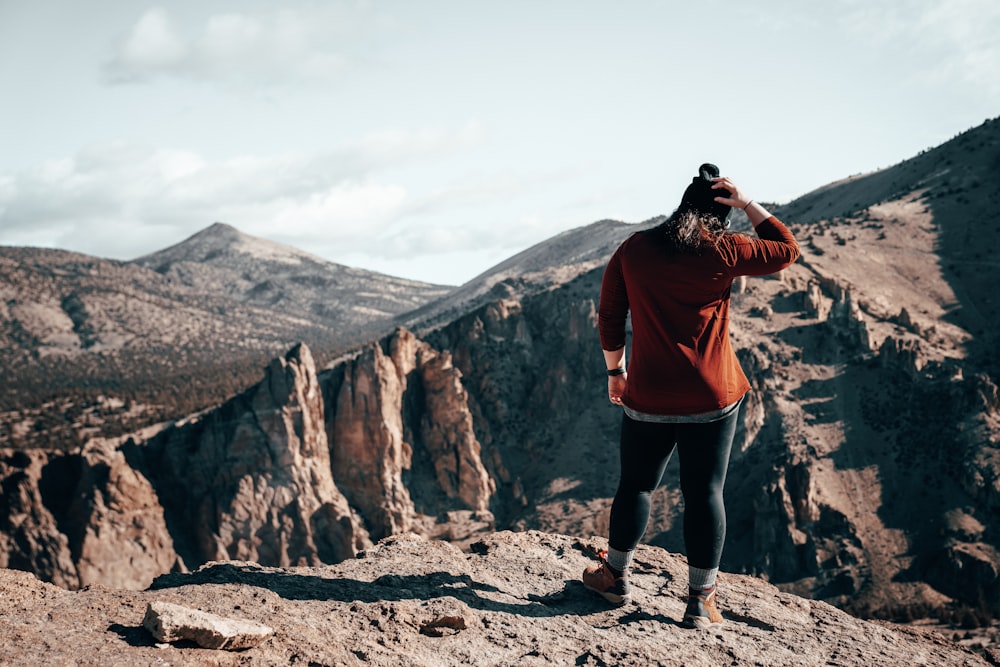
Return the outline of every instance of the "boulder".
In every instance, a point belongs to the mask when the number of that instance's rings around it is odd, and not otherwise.
[[[159,601],[149,602],[143,621],[143,626],[160,642],[192,641],[206,649],[244,650],[256,646],[273,635],[275,630],[265,625],[245,620],[228,618],[175,604]]]

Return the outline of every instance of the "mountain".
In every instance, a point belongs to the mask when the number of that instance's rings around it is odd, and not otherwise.
[[[944,144],[884,170],[834,183],[802,196],[779,210],[781,214],[802,224],[810,233],[809,264],[868,294],[866,301],[880,320],[896,316],[905,308],[914,321],[911,328],[935,326],[960,327],[961,352],[996,376],[1000,366],[997,343],[1000,320],[995,279],[998,263],[994,251],[1000,247],[1000,232],[992,205],[1000,194],[1000,157],[997,150],[999,127],[996,118],[963,133]]]
[[[343,340],[363,329],[370,337],[373,323],[387,320],[449,293],[454,288],[423,283],[332,263],[290,247],[244,234],[226,224],[216,223],[175,246],[137,259],[133,263],[153,270],[174,282],[200,293],[224,296],[232,301],[263,309],[276,309],[324,326]]]
[[[619,410],[609,405],[596,328],[596,305],[604,263],[618,242],[642,226],[602,221],[543,242],[400,321],[408,324],[319,365],[306,345],[273,359],[262,380],[216,408],[120,438],[95,439],[73,452],[0,450],[0,565],[25,569],[69,587],[97,585],[144,587],[161,571],[192,569],[210,561],[240,559],[275,567],[335,562],[395,534],[414,533],[468,547],[498,529],[603,536],[616,481]],[[954,235],[991,241],[979,196],[993,198],[1000,170],[1000,120],[992,120],[898,166],[832,184],[777,209],[803,246],[803,259],[778,276],[742,280],[733,286],[732,340],[753,387],[743,409],[726,489],[729,527],[722,569],[764,578],[786,591],[830,602],[861,616],[909,620],[929,616],[968,627],[988,624],[1000,611],[1000,407],[989,284],[970,274],[980,243],[955,243]],[[645,543],[674,552],[683,550],[676,459],[657,493]]]
[[[269,358],[302,340],[329,356],[392,330],[392,317],[441,296],[451,289],[333,264],[292,248],[243,234],[232,227],[217,223],[177,245],[131,262],[112,261],[65,251],[9,247],[0,248],[0,333],[7,342],[0,350],[0,365],[6,378],[0,390],[0,444],[74,446],[95,435],[118,433],[215,404],[254,382]]]
[[[604,220],[582,227],[566,231],[531,247],[494,266],[438,299],[397,317],[396,322],[405,327],[425,330],[448,322],[495,299],[515,296],[519,297],[555,288],[584,273],[603,266],[614,250],[626,236],[635,231],[636,226],[613,220]],[[643,223],[639,226],[650,226],[663,220],[662,216]]]
[[[4,664],[113,664],[121,667],[155,665],[371,665],[384,666],[501,665],[693,665],[895,666],[901,664],[982,667],[999,664],[1000,652],[974,649],[968,639],[960,645],[929,629],[858,620],[824,603],[791,596],[756,578],[723,572],[720,578],[724,627],[702,632],[680,628],[686,572],[683,558],[645,545],[637,550],[632,604],[612,609],[577,580],[603,540],[532,532],[488,535],[465,553],[448,544],[407,535],[390,538],[335,566],[276,568],[238,561],[214,562],[195,572],[163,575],[144,591],[113,590],[98,586],[79,591],[62,590],[23,573],[0,569],[0,661]],[[210,639],[228,636],[248,621],[273,632],[242,651],[202,648],[192,641],[160,641],[151,634],[146,619],[166,602],[189,611],[180,635]],[[209,626],[194,619],[195,612],[208,612],[226,619]]]

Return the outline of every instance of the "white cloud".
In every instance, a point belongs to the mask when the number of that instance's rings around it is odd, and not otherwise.
[[[175,77],[247,86],[270,85],[300,82],[328,82],[337,78],[359,50],[363,52],[365,39],[375,28],[377,21],[365,2],[353,4],[330,2],[294,9],[283,9],[261,14],[235,13],[211,15],[195,28],[186,30],[167,10],[158,7],[147,10],[118,43],[103,69],[104,79],[111,83],[139,83],[165,77]]]
[[[132,257],[157,249],[150,246],[145,231],[151,227],[174,230],[179,238],[217,221],[226,221],[249,233],[293,239],[309,238],[341,243],[372,244],[369,238],[404,213],[409,198],[404,187],[372,178],[324,178],[323,167],[315,174],[312,167],[332,160],[331,156],[316,158],[293,155],[266,157],[247,156],[214,163],[187,151],[142,149],[118,144],[87,149],[73,158],[50,161],[6,179],[0,193],[0,242],[36,244],[72,248],[93,254]],[[117,235],[121,229],[132,229],[132,234]],[[103,233],[115,228],[115,236]]]
[[[852,31],[884,44],[902,57],[915,58],[922,53],[921,76],[935,83],[961,81],[982,87],[994,94],[1000,93],[1000,43],[996,36],[1000,26],[1000,4],[993,0],[910,0],[876,3],[847,0],[848,9],[840,19]]]
[[[495,205],[558,179],[553,174],[517,179],[493,173],[446,185],[431,192],[414,192],[406,183],[380,176],[388,169],[419,160],[422,165],[474,145],[481,131],[475,124],[453,130],[429,129],[387,131],[360,139],[356,144],[320,154],[249,155],[212,161],[192,151],[147,148],[119,142],[85,148],[73,157],[47,161],[11,175],[0,175],[0,243],[54,246],[104,256],[131,258],[156,250],[219,220],[245,231],[309,249],[323,247],[325,256],[333,256],[338,248],[379,258],[515,244],[532,236],[531,224],[478,232],[441,221],[442,214],[459,212],[473,204]]]
[[[536,212],[509,219],[498,220],[493,224],[476,224],[468,218],[458,223],[428,220],[423,224],[394,224],[381,235],[377,253],[371,254],[390,259],[403,259],[434,256],[459,252],[493,252],[499,257],[506,257],[524,248],[547,239],[564,230],[581,225],[596,217],[546,217]]]
[[[154,8],[147,11],[135,25],[132,31],[120,45],[119,57],[123,63],[127,63],[134,69],[152,69],[167,70],[178,67],[188,56],[188,48],[166,11],[160,8]]]
[[[361,182],[343,181],[299,199],[283,198],[255,202],[249,204],[233,203],[222,214],[226,220],[245,222],[233,223],[248,233],[280,239],[299,246],[303,241],[361,248],[378,255],[380,233],[386,230],[392,222],[405,214],[410,198],[405,188],[395,184],[386,184],[375,181]]]

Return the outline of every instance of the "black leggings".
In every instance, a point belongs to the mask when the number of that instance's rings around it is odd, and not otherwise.
[[[645,530],[649,519],[651,495],[658,485],[675,446],[680,453],[680,483],[685,506],[683,519],[684,539],[689,565],[703,569],[718,568],[721,558],[726,530],[726,517],[723,496],[723,488],[739,410],[735,410],[722,420],[705,423],[659,423],[636,421],[623,414],[620,442],[621,479],[611,508],[609,545],[620,552],[635,549]]]

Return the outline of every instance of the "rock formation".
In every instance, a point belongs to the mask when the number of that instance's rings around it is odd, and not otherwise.
[[[49,464],[50,454],[43,452],[26,452],[5,450],[0,461],[0,478],[2,482],[2,503],[0,507],[0,548],[0,566],[33,572],[45,580],[64,587],[74,588],[79,586],[79,577],[70,551],[68,537],[60,531],[55,517],[44,501],[40,486],[43,471]],[[57,458],[49,470],[59,469],[60,462]],[[67,502],[53,503],[57,507],[66,506]]]
[[[210,560],[239,558],[278,566],[316,564],[346,559],[368,543],[368,535],[333,481],[325,424],[323,399],[312,356],[307,347],[301,344],[269,365],[263,382],[218,409],[170,427],[143,445],[129,443],[123,448],[138,468],[147,471],[165,509],[167,520],[185,562],[197,564]]]
[[[364,516],[372,536],[378,538],[406,531],[426,531],[417,524],[450,511],[478,513],[490,523],[489,508],[495,484],[484,466],[460,371],[454,366],[449,353],[435,350],[403,328],[392,336],[363,349],[361,353],[330,373],[326,384],[331,408],[328,425],[334,475],[349,500]]]
[[[162,507],[148,479],[129,465],[121,452],[95,445],[78,454],[55,454],[39,451],[19,452],[0,450],[0,476],[3,492],[0,503],[0,566],[29,570],[49,581],[70,588],[99,584],[137,588],[145,587],[158,575],[178,565],[171,535],[167,528]]]
[[[238,651],[253,647],[270,638],[274,633],[273,629],[263,624],[223,617],[167,602],[158,601],[149,603],[142,625],[158,642],[173,642],[192,641],[202,648]]]
[[[5,451],[0,463],[4,502],[0,507],[0,564],[31,571],[68,589],[98,583],[115,587],[143,588],[158,574],[215,560],[239,559],[277,566],[330,564],[349,558],[376,539],[405,531],[447,536],[460,543],[495,527],[490,502],[496,485],[483,463],[461,374],[447,353],[438,352],[402,329],[388,339],[372,346],[319,379],[309,348],[302,344],[269,364],[262,382],[213,411],[168,426],[145,441],[107,442],[78,454]]]

